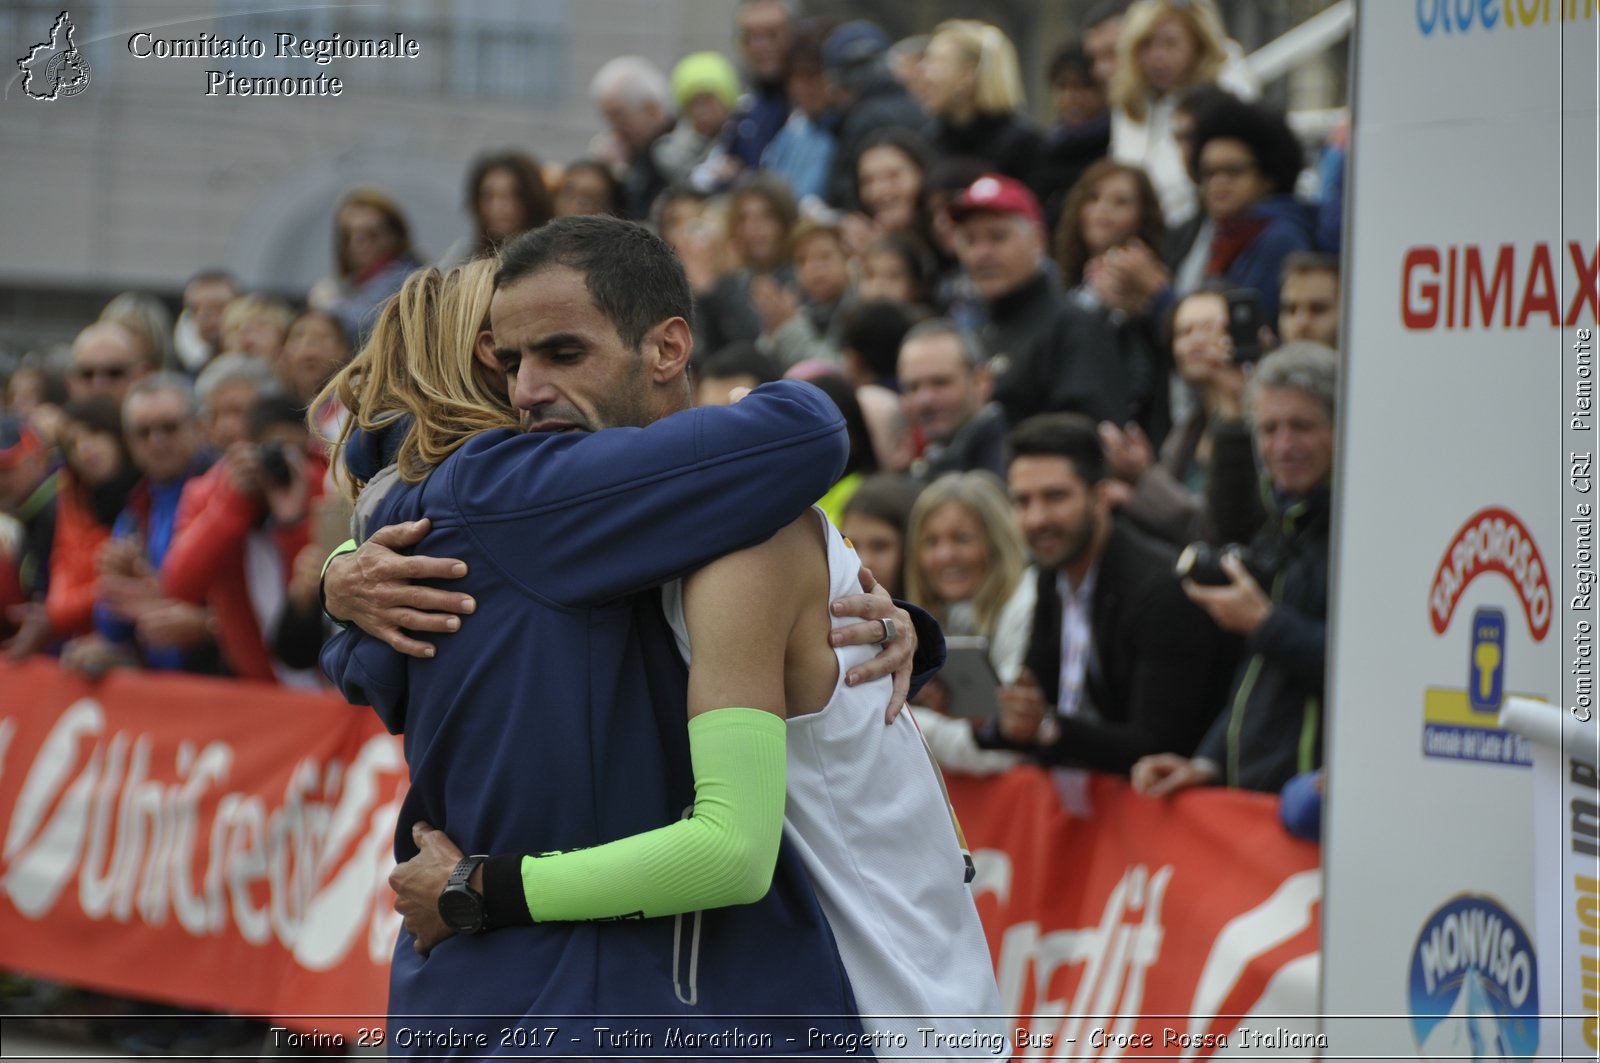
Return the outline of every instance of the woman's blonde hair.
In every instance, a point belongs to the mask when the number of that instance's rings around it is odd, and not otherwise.
[[[397,453],[398,472],[405,482],[418,483],[471,436],[485,430],[517,427],[520,422],[504,388],[474,357],[478,334],[489,328],[488,313],[497,262],[480,258],[443,274],[431,267],[410,274],[397,294],[385,304],[361,353],[334,376],[309,407],[316,411],[335,398],[348,412],[332,451],[338,456],[355,430],[377,431],[402,414],[412,419]],[[361,485],[342,475],[339,485],[353,500]]]
[[[111,299],[103,309],[99,321],[116,321],[133,334],[146,348],[146,363],[153,368],[163,369],[175,367],[176,361],[173,338],[173,325],[171,314],[157,297],[145,293],[123,292]]]
[[[1149,91],[1137,55],[1157,25],[1169,16],[1176,16],[1188,30],[1196,45],[1197,55],[1187,86],[1215,82],[1227,58],[1227,33],[1220,14],[1211,0],[1136,0],[1126,14],[1117,46],[1117,67],[1109,88],[1110,101],[1114,109],[1121,110],[1131,119],[1142,122],[1147,118],[1150,104]]]
[[[946,474],[933,481],[919,495],[908,519],[905,541],[905,597],[924,608],[945,623],[950,603],[937,599],[922,570],[922,539],[926,524],[935,511],[947,503],[957,503],[978,519],[988,543],[988,569],[972,601],[978,634],[992,639],[1002,610],[1020,584],[1027,567],[1025,543],[1013,516],[1010,502],[992,474],[980,470]]]
[[[974,105],[979,114],[992,115],[1016,111],[1024,105],[1025,97],[1018,58],[1014,45],[1003,31],[989,23],[968,19],[952,19],[940,23],[934,30],[933,37],[945,36],[959,47],[975,70],[976,89]]]

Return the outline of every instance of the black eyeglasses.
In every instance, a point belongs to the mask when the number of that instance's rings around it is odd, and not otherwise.
[[[1238,162],[1207,167],[1202,167],[1199,172],[1200,183],[1204,184],[1218,177],[1236,180],[1260,169],[1255,162]]]
[[[70,371],[74,378],[82,382],[88,382],[98,378],[114,383],[123,379],[131,373],[134,367],[129,364],[118,364],[101,366],[73,366]]]
[[[134,426],[129,426],[129,435],[141,441],[148,439],[156,434],[175,435],[185,427],[185,422],[178,420],[169,420]]]

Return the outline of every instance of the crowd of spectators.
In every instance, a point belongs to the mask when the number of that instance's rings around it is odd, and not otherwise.
[[[64,359],[30,354],[9,377],[0,419],[0,600],[8,658],[47,654],[91,677],[119,667],[175,670],[311,688],[326,621],[317,605],[320,564],[349,528],[327,446],[344,416],[335,400],[313,406],[329,378],[361,349],[378,310],[412,271],[493,255],[502,242],[558,216],[608,212],[652,226],[678,251],[696,296],[694,382],[700,404],[785,375],[810,380],[836,398],[852,428],[848,473],[822,502],[887,587],[935,613],[950,633],[986,637],[1001,690],[999,716],[974,722],[935,680],[915,709],[947,770],[994,773],[1022,761],[1126,774],[1152,794],[1206,781],[1270,791],[1319,765],[1339,286],[1339,197],[1309,198],[1308,150],[1260,90],[1211,0],[1097,3],[1048,65],[1049,127],[1031,119],[1015,46],[996,25],[955,18],[899,43],[871,22],[802,20],[790,0],[741,0],[732,55],[698,51],[666,71],[635,55],[608,60],[590,82],[598,130],[586,157],[550,166],[526,149],[493,149],[463,168],[470,231],[435,258],[414,244],[404,207],[381,188],[350,188],[335,208],[330,274],[303,293],[248,291],[222,270],[194,273],[175,321],[161,298],[126,292],[79,332]],[[1173,567],[1190,544],[1235,545],[1210,585]]]

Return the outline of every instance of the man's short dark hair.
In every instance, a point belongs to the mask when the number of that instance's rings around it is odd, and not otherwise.
[[[1125,15],[1130,5],[1130,0],[1103,0],[1088,8],[1083,17],[1081,25],[1081,29],[1086,31],[1094,28],[1111,19]]]
[[[271,429],[280,425],[286,425],[307,432],[306,407],[293,397],[279,393],[268,393],[258,397],[249,414],[249,431],[251,438],[258,439]]]
[[[696,380],[715,379],[727,379],[744,376],[752,377],[758,384],[776,381],[782,377],[782,371],[772,358],[764,354],[750,341],[738,341],[724,347],[703,359],[694,369]]]
[[[1078,40],[1065,42],[1052,56],[1047,67],[1047,84],[1053,87],[1057,86],[1070,79],[1074,79],[1081,84],[1093,84],[1092,63]]]
[[[1067,459],[1084,482],[1092,486],[1106,477],[1106,465],[1104,452],[1095,421],[1084,415],[1073,413],[1049,413],[1032,416],[1018,424],[1009,437],[1011,459],[1028,456],[1060,457]]]
[[[680,260],[666,243],[641,225],[602,215],[559,218],[506,244],[494,282],[497,290],[541,271],[562,266],[580,273],[597,308],[613,324],[625,346],[636,350],[649,330],[673,316],[692,321],[692,297]]]
[[[1303,273],[1327,273],[1332,275],[1337,283],[1340,278],[1340,264],[1337,256],[1324,252],[1299,250],[1289,253],[1284,259],[1279,278],[1280,287],[1290,276]]]
[[[841,347],[854,351],[874,380],[893,380],[896,376],[899,350],[915,319],[908,309],[895,302],[887,300],[865,300],[845,311],[841,333]]]

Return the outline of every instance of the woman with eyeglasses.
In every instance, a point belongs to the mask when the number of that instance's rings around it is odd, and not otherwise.
[[[1293,195],[1303,163],[1302,147],[1282,114],[1270,108],[1234,99],[1220,99],[1196,116],[1190,156],[1201,191],[1201,204],[1213,227],[1204,279],[1225,281],[1230,287],[1255,290],[1260,296],[1262,322],[1270,324],[1278,321],[1280,277],[1284,260],[1293,252],[1311,250],[1314,242],[1314,215],[1312,206]]]

